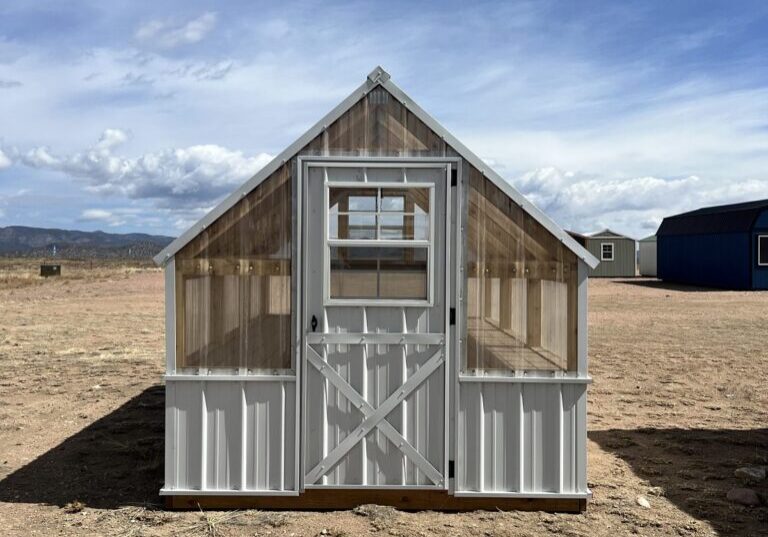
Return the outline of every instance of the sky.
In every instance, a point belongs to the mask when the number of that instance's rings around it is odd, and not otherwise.
[[[382,65],[411,97],[561,226],[585,233],[607,228],[639,238],[652,234],[664,216],[708,205],[768,198],[768,2],[659,1],[625,2],[301,2],[112,1],[80,2],[2,0],[0,4],[0,224],[179,235],[353,91],[376,65]]]

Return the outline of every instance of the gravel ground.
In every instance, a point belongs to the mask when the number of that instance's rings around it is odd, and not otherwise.
[[[664,535],[768,535],[768,481],[750,486],[764,497],[762,507],[745,507],[726,500],[727,491],[740,485],[733,472],[743,465],[768,465],[768,293],[724,292],[672,286],[650,280],[594,280],[590,282],[590,366],[594,381],[589,393],[589,482],[595,496],[584,514],[474,512],[461,514],[407,513],[373,505],[343,512],[166,512],[160,507],[157,492],[162,482],[163,356],[163,278],[159,270],[111,265],[97,266],[65,265],[63,278],[43,281],[31,274],[28,263],[0,263],[0,529],[4,535],[283,535],[287,536],[396,535],[567,535],[571,536]],[[649,507],[638,504],[641,495]]]

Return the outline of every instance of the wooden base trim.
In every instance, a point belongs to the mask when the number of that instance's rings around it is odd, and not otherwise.
[[[360,505],[369,504],[388,505],[405,511],[435,510],[440,511],[508,510],[580,513],[586,511],[587,499],[574,498],[466,497],[456,497],[444,491],[416,490],[379,490],[309,489],[298,496],[252,496],[172,495],[164,496],[165,504],[168,509],[262,509],[285,510],[336,510],[351,509]]]

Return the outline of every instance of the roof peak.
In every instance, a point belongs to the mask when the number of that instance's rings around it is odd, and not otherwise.
[[[375,83],[384,83],[390,80],[391,76],[384,68],[378,65],[368,74],[367,78],[370,82]]]

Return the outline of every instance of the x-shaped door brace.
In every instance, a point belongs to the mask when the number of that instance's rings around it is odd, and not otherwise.
[[[443,475],[385,419],[388,415],[432,374],[444,361],[443,348],[433,354],[415,374],[407,379],[405,383],[375,409],[311,347],[307,345],[307,357],[309,362],[355,406],[363,415],[363,420],[359,426],[351,432],[318,464],[305,475],[305,484],[314,484],[329,471],[359,442],[372,430],[377,427],[400,450],[435,484],[443,485]]]

